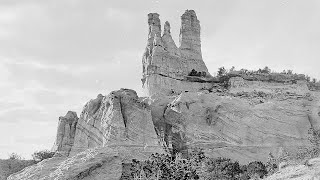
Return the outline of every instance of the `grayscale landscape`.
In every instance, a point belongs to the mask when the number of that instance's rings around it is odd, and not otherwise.
[[[165,180],[169,179],[188,180],[243,180],[256,179],[279,180],[294,179],[309,180],[320,179],[320,80],[319,62],[320,32],[320,2],[314,0],[302,1],[262,0],[252,1],[214,0],[195,1],[143,0],[139,1],[109,0],[103,1],[67,0],[63,1],[45,0],[0,0],[0,136],[0,180]]]

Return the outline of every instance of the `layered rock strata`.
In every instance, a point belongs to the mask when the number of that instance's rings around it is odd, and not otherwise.
[[[181,17],[180,42],[180,46],[177,47],[171,35],[169,22],[165,22],[163,33],[161,37],[161,26],[159,16],[157,13],[152,13],[148,14],[148,19],[149,31],[147,47],[143,56],[142,65],[143,63],[143,74],[142,81],[146,94],[149,96],[163,94],[161,95],[178,94],[187,91],[197,91],[201,89],[208,89],[212,86],[210,82],[212,78],[202,58],[201,50],[200,31],[200,24],[195,12],[192,10],[187,10]]]
[[[309,146],[308,133],[310,128],[319,129],[319,101],[317,93],[313,94],[309,91],[305,82],[298,82],[295,84],[290,84],[247,81],[239,77],[230,79],[230,88],[225,94],[211,93],[205,91],[180,93],[180,95],[155,98],[149,99],[151,105],[153,121],[163,143],[167,147],[179,152],[186,153],[190,149],[197,147],[203,148],[208,156],[219,157],[228,157],[237,160],[242,163],[250,162],[255,160],[266,161],[270,152],[277,155],[284,149],[288,151],[293,151],[303,146]]]

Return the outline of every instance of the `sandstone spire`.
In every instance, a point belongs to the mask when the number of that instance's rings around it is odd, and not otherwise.
[[[165,21],[163,34],[161,37],[161,26],[159,16],[157,13],[152,13],[148,14],[148,22],[149,30],[147,47],[142,59],[143,71],[142,83],[147,95],[178,93],[186,91],[197,91],[200,89],[209,89],[211,86],[210,81],[212,77],[209,73],[207,68],[202,59],[200,36],[200,24],[194,11],[192,10],[187,10],[181,17],[180,42],[180,48],[177,47],[171,35],[170,23]],[[191,78],[189,77],[190,73],[193,74]],[[193,73],[197,71],[197,75]]]
[[[179,41],[180,39],[180,50],[185,51],[189,51],[191,50],[197,57],[198,58],[202,59],[201,50],[200,31],[200,22],[197,18],[196,14],[194,10],[186,10],[184,14],[181,17],[181,21],[180,36]]]
[[[160,22],[159,15],[158,13],[149,13],[148,16],[149,33],[148,36],[148,45],[151,45],[152,46],[154,39],[155,36],[160,37],[161,37],[161,26]]]

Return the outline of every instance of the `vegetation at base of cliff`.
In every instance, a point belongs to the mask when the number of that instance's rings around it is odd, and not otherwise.
[[[37,151],[32,154],[33,160],[37,162],[39,162],[46,159],[51,158],[54,156],[55,152],[54,152],[47,150],[43,150],[41,151]]]
[[[129,179],[136,180],[140,179],[147,180],[168,180],[166,179],[185,180],[201,179],[208,180],[212,179],[227,180],[245,180],[253,178],[262,178],[275,172],[277,166],[271,162],[264,164],[258,161],[251,162],[246,165],[240,165],[237,161],[233,161],[227,158],[214,158],[206,157],[204,153],[201,149],[196,149],[187,155],[187,158],[182,158],[178,155],[176,156],[172,156],[165,154],[152,154],[147,161],[138,161],[133,159],[129,169],[126,173],[127,175],[122,177],[121,179]]]
[[[24,160],[21,156],[16,153],[11,153],[8,158],[9,159],[0,160],[0,179],[5,179],[12,174],[16,173],[22,170],[27,167],[35,164],[45,159],[47,159],[53,157],[54,154],[55,153],[48,150],[44,150],[40,151],[37,151],[32,154],[33,160]]]

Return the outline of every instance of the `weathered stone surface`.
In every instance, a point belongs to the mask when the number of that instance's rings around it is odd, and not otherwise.
[[[151,13],[148,16],[149,31],[147,47],[143,56],[143,76],[142,81],[146,94],[150,96],[158,94],[162,94],[167,95],[173,93],[180,93],[186,91],[197,91],[201,89],[210,89],[212,85],[209,83],[212,77],[208,71],[207,67],[202,59],[200,37],[200,24],[194,11],[192,10],[187,10],[181,17],[180,42],[180,48],[177,47],[171,36],[169,22],[165,22],[163,35],[161,37],[161,26],[159,16],[159,14]],[[194,70],[201,73],[200,78],[190,78],[187,76]]]
[[[299,180],[315,180],[320,179],[320,158],[309,159],[304,165],[290,165],[286,167],[279,170],[279,171],[272,175],[266,178],[266,180],[294,180],[292,179]]]
[[[106,96],[99,95],[96,99],[89,101],[85,106],[82,112],[76,128],[74,144],[72,148],[71,155],[74,155],[89,148],[97,147],[126,146],[138,147],[142,148],[146,151],[155,152],[162,152],[162,148],[159,146],[157,136],[152,122],[151,111],[149,107],[146,103],[140,101],[135,91],[127,89],[120,89],[122,90],[112,92]]]
[[[66,115],[63,117],[59,117],[58,129],[57,130],[56,140],[52,150],[59,154],[68,156],[74,143],[74,142],[76,127],[79,117],[78,119],[76,112],[68,111]]]
[[[119,152],[115,151],[111,149],[96,149],[92,148],[94,149],[89,149],[69,158],[61,157],[56,157],[49,159],[43,161],[35,165],[26,168],[22,171],[18,173],[12,175],[8,177],[8,180],[81,180],[116,180],[120,179],[122,172],[122,161],[119,156]]]
[[[59,118],[59,124],[56,147],[59,152],[67,152],[63,155],[69,155],[69,157],[58,155],[51,159],[41,162],[36,165],[29,167],[18,173],[10,176],[9,180],[63,180],[68,179],[72,180],[83,179],[93,180],[108,179],[120,179],[122,172],[122,163],[129,163],[132,159],[145,160],[153,153],[164,153],[163,149],[158,142],[157,135],[152,120],[150,107],[139,99],[135,91],[128,89],[123,89],[111,92],[108,96],[98,95],[96,99],[91,100],[85,105],[78,121],[74,112],[68,112],[66,116]],[[70,139],[74,139],[72,148]],[[74,131],[69,129],[75,129],[75,134]]]
[[[292,150],[300,146],[309,146],[308,130],[320,122],[318,119],[310,124],[309,114],[309,110],[319,108],[318,94],[311,94],[307,88],[305,83],[289,84],[278,83],[256,82],[247,81],[238,78],[231,82],[231,89],[224,95],[213,93],[209,93],[205,91],[181,93],[180,95],[155,98],[150,100],[152,110],[153,120],[157,130],[163,139],[165,145],[169,148],[173,148],[184,153],[191,147],[202,147],[209,156],[219,156],[228,157],[239,161],[245,163],[256,160],[266,161],[269,153],[277,154],[282,149]],[[315,111],[312,115],[316,115],[320,111]],[[242,95],[247,93],[247,97]]]

